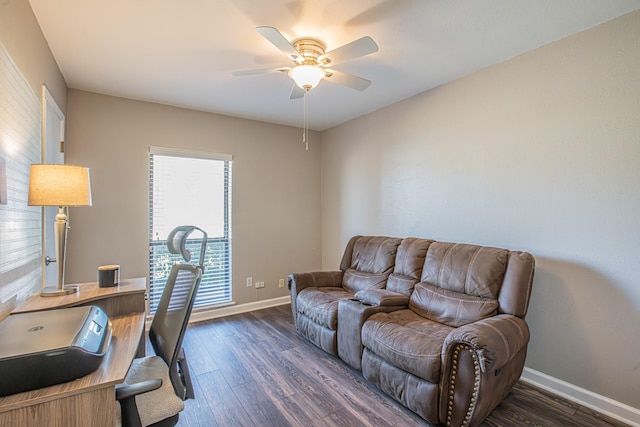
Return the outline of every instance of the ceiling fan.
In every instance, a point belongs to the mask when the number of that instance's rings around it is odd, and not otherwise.
[[[243,76],[267,73],[285,72],[295,81],[290,96],[291,100],[303,97],[306,92],[313,88],[323,79],[358,90],[363,91],[369,87],[371,81],[357,76],[336,70],[328,67],[333,65],[377,52],[379,47],[371,37],[366,36],[325,53],[326,45],[319,39],[307,37],[298,38],[290,43],[276,28],[267,26],[256,27],[258,32],[293,61],[295,65],[266,69],[239,70],[232,73],[237,76]]]

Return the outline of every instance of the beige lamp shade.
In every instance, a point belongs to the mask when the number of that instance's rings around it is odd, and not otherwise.
[[[30,175],[28,199],[28,205],[33,206],[92,206],[92,201],[89,168],[77,166],[54,164],[32,164],[30,170]]]

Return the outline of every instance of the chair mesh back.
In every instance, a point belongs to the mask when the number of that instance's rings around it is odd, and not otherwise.
[[[163,358],[169,367],[173,382],[177,368],[177,363],[182,347],[182,342],[202,275],[202,267],[194,265],[177,263],[173,265],[161,298],[159,305],[152,322],[149,334],[150,340],[157,355]]]

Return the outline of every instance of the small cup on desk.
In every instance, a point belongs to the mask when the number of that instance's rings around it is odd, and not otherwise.
[[[99,287],[101,288],[118,286],[120,279],[120,265],[104,265],[98,267],[98,279]]]

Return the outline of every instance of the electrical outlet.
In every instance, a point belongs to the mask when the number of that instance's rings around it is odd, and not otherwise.
[[[285,284],[285,279],[279,279],[279,288],[284,288]]]
[[[253,281],[252,277],[247,277],[246,280],[246,287],[253,287]]]
[[[260,282],[255,282],[255,285],[256,289],[263,288],[265,287],[265,282],[259,281]]]

